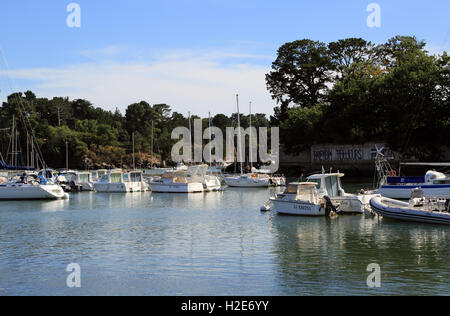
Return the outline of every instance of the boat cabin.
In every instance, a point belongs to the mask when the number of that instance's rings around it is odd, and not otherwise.
[[[307,201],[311,203],[315,204],[319,203],[319,196],[316,183],[308,182],[303,182],[301,183],[290,183],[283,194],[278,195],[278,198],[282,198],[288,200],[298,200]]]
[[[345,194],[344,190],[342,188],[341,182],[341,178],[345,176],[345,174],[339,173],[331,173],[327,174],[319,174],[313,175],[307,178],[308,183],[315,183],[320,194],[323,194],[331,198],[341,196]]]

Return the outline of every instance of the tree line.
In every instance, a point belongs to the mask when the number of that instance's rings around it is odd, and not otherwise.
[[[69,155],[69,167],[82,169],[123,167],[130,169],[133,165],[133,146],[134,148],[134,160],[137,167],[145,168],[157,165],[174,165],[170,158],[172,147],[177,140],[171,139],[172,130],[180,126],[189,127],[189,117],[172,110],[168,104],[158,104],[150,105],[147,101],[130,104],[123,115],[119,110],[109,111],[94,106],[86,99],[71,100],[62,97],[38,98],[31,90],[24,93],[15,93],[9,96],[0,109],[0,154],[6,164],[10,161],[12,144],[11,135],[14,120],[18,133],[18,165],[29,166],[30,142],[27,138],[27,130],[24,125],[29,124],[33,133],[47,165],[56,168],[64,168],[66,164],[66,147]],[[218,114],[211,118],[211,124],[225,131],[226,127],[237,126],[237,113],[230,116]],[[270,123],[265,114],[255,114],[251,117],[253,127],[269,127]],[[241,127],[248,128],[250,117],[241,114]],[[202,118],[202,124],[204,130],[209,126],[209,118]],[[193,127],[193,120],[201,118],[192,114],[191,119]]]
[[[274,110],[275,114],[271,118],[271,124],[280,126],[280,136],[286,151],[294,154],[315,144],[360,144],[373,141],[383,141],[405,159],[415,157],[421,160],[441,160],[445,146],[450,147],[450,59],[447,53],[431,54],[425,49],[426,43],[409,36],[396,36],[385,43],[377,45],[360,38],[348,38],[327,44],[307,39],[287,43],[279,48],[277,59],[273,62],[271,71],[266,76],[268,90],[278,105]]]

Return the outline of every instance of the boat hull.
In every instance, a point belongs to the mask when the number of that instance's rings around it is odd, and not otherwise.
[[[408,203],[393,200],[384,198],[377,197],[370,200],[370,206],[374,212],[384,217],[393,219],[406,221],[426,223],[441,224],[450,225],[450,213],[444,213],[421,210],[418,210],[410,208]],[[390,205],[386,202],[389,202],[393,205]]]
[[[283,201],[272,199],[273,206],[273,210],[280,214],[290,215],[305,216],[326,216],[325,209],[320,206],[321,205],[316,205],[311,203],[298,201]]]
[[[224,178],[225,183],[230,187],[247,188],[266,188],[271,186],[271,184],[268,180],[254,179],[249,179],[229,178]]]
[[[64,191],[60,186],[56,185],[42,185],[20,184],[11,185],[0,185],[0,200],[43,200],[62,199],[66,198]]]
[[[157,193],[202,193],[204,190],[203,185],[200,183],[187,183],[171,184],[157,183],[153,182],[149,184],[151,191]]]
[[[126,182],[122,183],[95,183],[94,185],[95,191],[99,192],[100,193],[124,193],[143,192],[145,191],[145,187],[144,183],[140,182]]]
[[[343,213],[354,214],[363,214],[370,210],[370,200],[374,197],[379,195],[351,195],[349,194],[345,196],[332,197],[331,200],[334,205],[339,207],[339,211]]]

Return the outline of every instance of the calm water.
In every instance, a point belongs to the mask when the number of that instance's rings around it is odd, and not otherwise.
[[[259,208],[269,197],[272,191],[261,189],[249,190],[229,189],[224,192],[193,195],[171,195],[143,193],[125,195],[84,193],[72,195],[70,201],[30,202],[0,202],[0,295],[313,295],[450,294],[450,250],[449,245],[450,227],[404,223],[361,216],[344,216],[332,219],[292,217],[260,212]],[[366,270],[369,263],[378,263],[382,270],[382,288],[369,290],[365,282],[369,274]],[[81,266],[81,289],[71,289],[66,286],[67,265],[74,262]]]

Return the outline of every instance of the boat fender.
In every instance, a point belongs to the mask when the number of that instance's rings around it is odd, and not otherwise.
[[[445,206],[445,211],[450,213],[450,199],[446,199]]]

